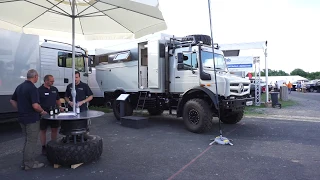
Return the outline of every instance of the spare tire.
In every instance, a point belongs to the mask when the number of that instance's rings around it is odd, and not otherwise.
[[[189,35],[181,39],[184,41],[189,41],[193,40],[192,37],[194,38],[196,44],[197,43],[202,40],[203,44],[211,46],[212,42],[211,44],[211,37],[207,35]]]
[[[120,116],[120,101],[114,100],[113,107],[113,111],[114,115],[118,121],[121,119]],[[125,116],[131,116],[133,113],[133,109],[130,103],[126,100],[125,103]]]
[[[72,141],[68,143],[66,142],[65,138],[60,138],[56,141],[49,141],[47,144],[47,158],[50,163],[54,164],[58,164],[64,166],[68,166],[81,163],[86,163],[91,162],[97,160],[101,156],[103,149],[103,147],[102,138],[98,136],[93,135],[89,135],[88,137],[87,135],[84,142],[77,142],[76,144]]]

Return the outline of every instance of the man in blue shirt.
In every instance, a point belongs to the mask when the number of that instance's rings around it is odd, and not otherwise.
[[[53,86],[54,81],[54,77],[51,75],[46,75],[44,78],[44,84],[42,85],[38,88],[40,100],[40,104],[43,109],[47,112],[51,111],[50,110],[50,109],[59,108],[62,113],[63,109],[61,106],[60,98],[58,90],[55,86]],[[40,139],[42,146],[42,154],[46,156],[46,131],[48,126],[50,126],[51,130],[51,140],[55,140],[57,139],[58,129],[60,125],[60,121],[54,120],[52,120],[40,119]]]
[[[39,133],[40,127],[40,121],[39,123],[40,118],[39,114],[42,115],[48,114],[40,106],[38,90],[34,84],[38,81],[38,74],[36,70],[32,69],[27,72],[27,79],[16,88],[12,97],[10,101],[13,107],[18,110],[18,120],[22,129],[22,131],[25,136],[25,141],[23,151],[23,162],[22,167],[26,170],[36,168],[40,168],[44,166],[44,164],[37,161],[35,161],[35,151]]]
[[[80,107],[80,112],[87,111],[88,109],[88,105],[87,103],[91,101],[93,98],[93,93],[88,85],[88,84],[81,82],[80,78],[80,74],[77,70],[75,73],[75,80],[76,98],[76,102],[72,102],[72,83],[69,84],[66,89],[65,95],[65,99],[67,103],[71,106],[71,110],[74,110],[72,109],[78,102],[78,106]],[[87,126],[87,131],[86,135],[88,135],[89,128]]]
[[[80,105],[80,112],[88,110],[88,105],[87,103],[91,101],[93,98],[93,93],[88,85],[88,84],[81,82],[80,78],[80,74],[77,70],[75,73],[75,80],[76,96],[76,100],[77,102],[72,102],[72,96],[71,92],[72,88],[72,83],[69,84],[66,89],[65,98],[66,102],[72,107],[78,102],[79,107]],[[72,108],[71,109],[72,111]]]

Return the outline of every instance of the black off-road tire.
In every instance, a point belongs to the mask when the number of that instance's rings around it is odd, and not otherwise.
[[[114,115],[119,122],[120,118],[120,101],[115,100],[113,104],[113,111]],[[125,116],[131,116],[133,113],[133,109],[131,105],[128,101],[125,101]]]
[[[148,110],[147,108],[149,115],[153,116],[160,115],[165,111],[161,108],[149,108]]]
[[[98,136],[92,135],[90,135],[88,139],[84,142],[83,143],[79,142],[78,141],[75,145],[73,142],[66,143],[63,138],[61,138],[56,141],[49,141],[47,144],[47,149],[46,147],[48,161],[53,164],[58,164],[64,166],[69,166],[75,164],[84,163],[88,163],[99,159],[102,153],[103,149],[103,145],[102,138]]]
[[[221,114],[221,122],[223,122],[225,124],[235,124],[241,121],[243,117],[244,113],[244,112],[242,109],[241,111],[233,112],[229,114],[225,113],[227,114]]]
[[[193,39],[189,37],[194,37],[196,43],[198,43],[200,41],[204,42],[203,43],[203,44],[211,46],[210,45],[212,44],[211,37],[207,35],[200,35],[194,34],[196,35],[189,35],[183,38],[183,40],[191,40]]]
[[[201,133],[209,131],[212,129],[213,123],[212,118],[213,120],[213,113],[208,103],[205,101],[201,99],[192,99],[188,101],[187,101],[185,105],[184,106],[183,113],[183,117],[184,123],[187,129],[192,132],[197,133]]]
[[[310,92],[314,92],[314,88],[311,87],[309,91]]]

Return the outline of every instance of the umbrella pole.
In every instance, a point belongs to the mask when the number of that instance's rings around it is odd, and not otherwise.
[[[217,144],[224,145],[233,145],[227,138],[222,136],[221,121],[220,107],[219,103],[218,94],[218,84],[216,76],[216,72],[217,72],[215,63],[214,52],[213,32],[212,28],[211,13],[211,5],[210,0],[208,0],[209,17],[210,23],[211,38],[212,54],[214,69],[215,78],[216,100],[218,109],[219,127],[219,133],[221,134],[214,139],[210,139],[213,140],[209,145]]]
[[[72,96],[73,108],[73,112],[76,113],[76,97],[75,80],[75,0],[72,0],[72,17],[72,78],[73,76],[72,83]]]

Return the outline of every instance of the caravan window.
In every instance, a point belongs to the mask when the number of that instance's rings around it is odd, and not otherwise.
[[[123,60],[127,60],[128,57],[130,53],[130,51],[127,52],[119,53],[114,57],[113,61]]]
[[[62,52],[58,52],[58,66],[61,67],[72,68],[72,53]],[[85,71],[85,67],[84,58],[81,54],[76,54],[75,59],[75,69],[78,71],[83,72]]]

